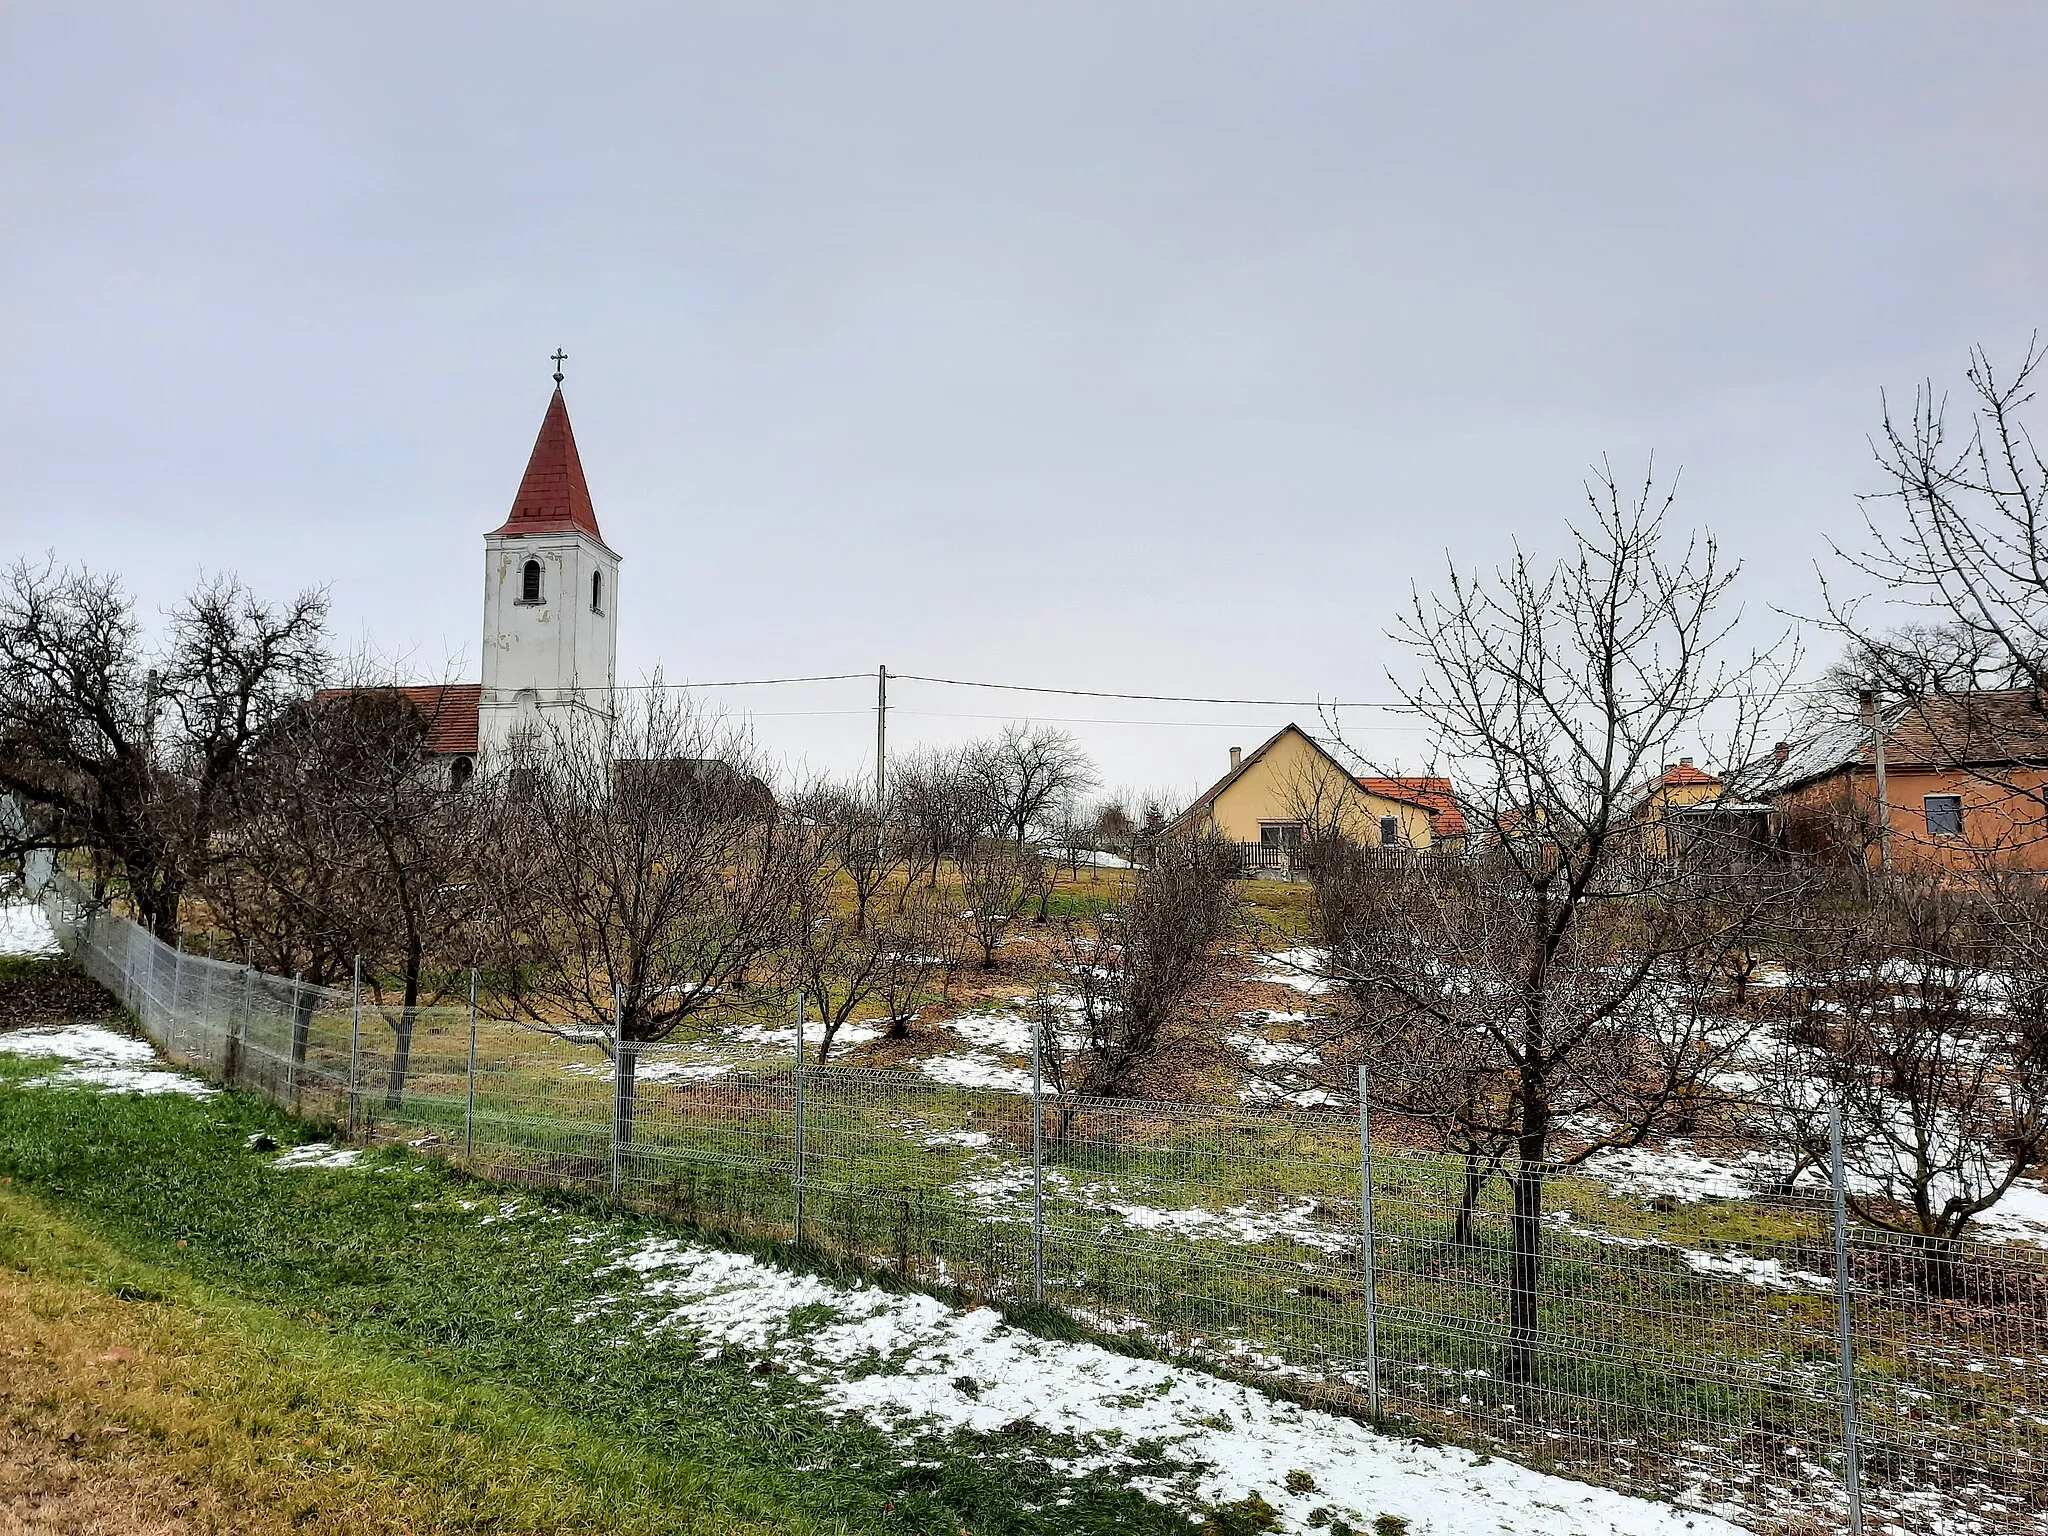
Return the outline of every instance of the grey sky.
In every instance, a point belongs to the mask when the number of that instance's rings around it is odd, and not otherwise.
[[[623,554],[621,671],[701,678],[870,668],[1141,690],[1387,698],[1385,625],[1411,580],[1555,540],[1589,459],[1684,468],[1679,512],[1746,561],[1751,608],[1812,603],[1811,563],[1855,515],[1880,388],[1955,376],[1972,341],[2011,355],[2048,316],[2048,11],[2034,6],[820,6],[105,6],[17,3],[0,14],[0,259],[6,340],[0,444],[0,554],[45,549],[119,569],[153,608],[206,568],[231,567],[269,591],[329,582],[342,635],[474,673],[483,533],[503,518],[546,401],[549,351],[567,348],[570,408],[606,537]],[[1215,721],[1208,726],[1079,727],[1114,780],[1194,785],[1287,712],[1041,703],[1045,715]],[[759,721],[771,746],[851,769],[872,746],[864,716],[774,714]],[[1011,700],[902,685],[892,739],[941,738],[987,725],[916,712],[1005,714]],[[763,710],[861,709],[872,691],[860,685],[750,697]]]

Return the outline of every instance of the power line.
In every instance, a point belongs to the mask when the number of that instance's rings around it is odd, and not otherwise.
[[[1396,703],[1368,702],[1345,704],[1334,698],[1313,700],[1172,695],[1065,688],[966,680],[893,672],[891,678],[952,686],[1068,697],[1096,698],[1129,701],[1185,703],[1215,705],[1299,708],[1370,708],[1394,711],[1415,712],[1416,706],[1406,702]]]

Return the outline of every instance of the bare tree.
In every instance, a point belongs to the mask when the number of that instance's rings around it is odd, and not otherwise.
[[[497,848],[488,866],[493,965],[486,974],[505,1004],[545,1029],[610,1050],[614,1032],[628,1045],[660,1041],[716,1003],[782,944],[816,867],[816,839],[780,810],[745,739],[658,684],[610,716],[586,714],[552,726],[510,767],[478,783],[491,804]],[[624,1134],[630,1140],[637,1052],[627,1049],[618,1062]]]
[[[183,896],[210,856],[223,802],[260,739],[286,707],[309,692],[325,669],[325,595],[308,591],[284,606],[262,602],[230,576],[205,581],[168,614],[163,644],[146,648],[132,601],[114,578],[47,562],[20,561],[0,577],[0,784],[28,808],[28,838],[47,848],[87,848],[119,869],[139,917],[158,938],[175,943]]]
[[[1511,1137],[1514,1157],[1508,1376],[1523,1383],[1535,1379],[1544,1179],[1606,1148],[1637,1145],[1697,1101],[1738,1047],[1747,1025],[1712,1008],[1687,984],[1724,939],[1729,906],[1696,900],[1695,884],[1724,877],[1710,862],[1644,858],[1630,825],[1635,802],[1677,738],[1721,725],[1730,762],[1750,761],[1760,711],[1774,693],[1777,675],[1762,657],[1733,654],[1724,610],[1732,577],[1709,539],[1670,555],[1663,524],[1672,500],[1649,481],[1630,493],[1604,470],[1587,486],[1588,518],[1564,560],[1540,575],[1522,554],[1489,579],[1451,574],[1447,595],[1416,599],[1398,634],[1424,664],[1424,680],[1403,692],[1473,795],[1492,834],[1487,856],[1458,865],[1385,871],[1395,895],[1364,907],[1330,904],[1345,921],[1320,935],[1342,993],[1334,1027],[1355,1039],[1378,1092],[1464,1126],[1474,1149]],[[1779,900],[1783,882],[1763,880],[1753,900]],[[1331,865],[1320,852],[1308,861],[1312,877]]]
[[[929,889],[936,889],[945,859],[958,858],[976,833],[969,823],[968,782],[962,753],[927,750],[907,755],[893,763],[892,819],[901,843],[907,867],[903,895],[921,878]]]
[[[337,981],[360,956],[374,1011],[394,1032],[386,1101],[395,1107],[402,1098],[419,1010],[442,1002],[461,985],[475,953],[484,829],[479,798],[451,787],[448,766],[430,749],[437,721],[449,706],[445,687],[400,687],[360,662],[341,686],[285,712],[260,746],[232,799],[235,829],[204,885],[213,908],[247,953],[262,951],[272,968],[319,982]]]
[[[964,758],[968,775],[979,781],[978,793],[985,798],[997,828],[1009,836],[1020,853],[1034,833],[1048,830],[1066,805],[1096,785],[1094,767],[1069,731],[1013,721],[995,737],[969,748]]]
[[[931,995],[949,996],[953,976],[960,964],[961,937],[957,910],[948,896],[942,891],[915,891],[882,925],[881,941],[889,947],[889,962],[883,970],[879,993],[889,1038],[904,1038],[920,1004]]]
[[[981,968],[989,971],[996,967],[998,954],[1037,875],[1038,857],[1034,852],[1021,852],[1006,839],[984,836],[976,839],[961,856],[961,891],[966,907],[965,914],[981,953]]]
[[[1215,955],[1236,914],[1231,849],[1218,838],[1190,835],[1162,839],[1126,897],[1089,918],[1064,919],[1053,947],[1057,984],[1069,1006],[1073,1029],[1046,1032],[1044,1058],[1053,1085],[1061,1095],[1130,1096],[1141,1074],[1186,1040],[1190,1003],[1215,973]]]
[[[848,918],[834,898],[833,859],[821,858],[811,861],[811,877],[803,886],[791,915],[790,936],[781,959],[785,973],[801,985],[821,1024],[817,1060],[826,1063],[840,1031],[865,1005],[878,1005],[892,1037],[902,1037],[918,1002],[952,964],[951,915],[942,896],[921,891],[897,911],[878,913],[865,922]]]
[[[867,929],[871,903],[904,866],[905,838],[888,824],[893,818],[877,809],[871,793],[846,785],[822,783],[797,795],[792,809],[815,829],[820,865],[829,869],[834,881],[844,880],[854,901],[856,932]]]
[[[1867,500],[1862,547],[1836,552],[1849,566],[1884,591],[1929,609],[1934,622],[1884,636],[1859,620],[1856,601],[1827,600],[1831,623],[1849,641],[1857,675],[1886,680],[1893,696],[1908,697],[1973,681],[1987,671],[2041,695],[2048,690],[2048,472],[2028,419],[2048,349],[2033,337],[2015,369],[2002,377],[1984,348],[1973,348],[1964,374],[1971,405],[1965,422],[1952,426],[1947,398],[1928,381],[1917,390],[1909,416],[1899,418],[1887,399],[1874,454],[1888,487]],[[1956,658],[1969,661],[1968,671],[1957,673]]]
[[[1800,958],[1794,973],[1800,1011],[1785,1047],[1794,1064],[1766,1086],[1776,1115],[1796,1114],[1820,1083],[1841,1104],[1852,1206],[1870,1223],[1931,1240],[1960,1238],[1974,1219],[1994,1207],[2048,1149],[2048,940],[2048,914],[2037,890],[2014,891],[2002,900],[1979,887],[1902,873],[1882,883],[1867,906],[1849,907]],[[1934,1275],[1943,1273],[1938,1250],[1930,1246]]]

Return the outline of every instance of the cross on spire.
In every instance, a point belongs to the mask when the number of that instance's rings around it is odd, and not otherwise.
[[[561,369],[567,354],[558,348],[552,356],[552,360],[555,364],[554,380],[558,386],[563,382],[564,375]]]

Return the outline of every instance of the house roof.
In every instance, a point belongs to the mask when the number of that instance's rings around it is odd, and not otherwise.
[[[1466,828],[1464,819],[1456,806],[1450,779],[1439,777],[1380,777],[1359,774],[1357,761],[1347,763],[1343,758],[1353,756],[1343,744],[1314,736],[1290,721],[1253,751],[1245,754],[1237,764],[1168,824],[1169,829],[1178,828],[1204,810],[1291,732],[1302,738],[1344,776],[1369,793],[1429,811],[1432,839],[1464,835]]]
[[[337,688],[317,690],[314,703],[365,693],[397,693],[418,709],[428,723],[424,745],[428,752],[443,755],[475,754],[478,749],[481,684],[466,683],[357,689]]]
[[[1384,776],[1358,775],[1356,780],[1362,788],[1372,793],[1425,808],[1429,813],[1432,838],[1439,839],[1464,836],[1468,830],[1465,818],[1456,803],[1454,787],[1450,778],[1439,776]]]
[[[2048,764],[2048,712],[2032,688],[1925,697],[1892,708],[1885,713],[1884,750],[1888,771]],[[1820,726],[1787,743],[1783,762],[1773,754],[1747,766],[1741,775],[1744,791],[1760,796],[1783,793],[1840,771],[1874,767],[1873,727],[1860,721],[1833,721]]]
[[[1651,788],[1714,786],[1720,783],[1719,778],[1696,767],[1688,760],[1672,764],[1667,764]]]
[[[558,384],[549,403],[527,467],[506,522],[493,532],[501,536],[552,532],[581,531],[603,543],[563,396]]]

